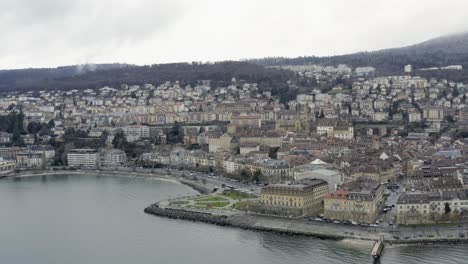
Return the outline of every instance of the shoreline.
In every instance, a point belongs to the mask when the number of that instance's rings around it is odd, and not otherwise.
[[[281,234],[307,236],[319,239],[364,241],[369,242],[376,241],[382,236],[386,244],[392,245],[431,244],[455,244],[468,243],[468,236],[458,237],[454,235],[460,232],[468,234],[468,227],[452,229],[453,225],[450,228],[438,227],[435,232],[447,233],[443,236],[436,237],[429,234],[423,236],[420,234],[428,231],[425,229],[434,229],[434,226],[406,227],[401,227],[397,230],[388,230],[338,225],[310,223],[303,221],[292,219],[279,217],[259,215],[240,212],[233,214],[228,214],[205,212],[201,212],[197,210],[190,210],[171,207],[161,207],[156,203],[149,206],[144,209],[145,213],[165,218],[196,222],[236,228],[253,231],[266,232],[272,232]]]
[[[252,214],[240,211],[233,213],[225,214],[221,211],[213,212],[203,212],[170,207],[162,208],[156,203],[145,208],[143,212],[156,216],[187,221],[199,222],[254,231],[267,232],[272,232],[280,234],[308,236],[320,239],[370,241],[375,241],[384,236],[385,243],[398,245],[421,244],[435,244],[468,243],[468,224],[458,228],[457,225],[443,226],[428,225],[424,226],[402,226],[394,230],[388,230],[349,226],[317,223],[301,221],[297,219]],[[60,175],[93,176],[139,178],[153,179],[172,183],[185,185],[202,194],[210,193],[208,187],[184,178],[165,175],[157,172],[153,173],[137,172],[109,171],[64,170],[48,171],[28,171],[21,173],[11,174],[2,178],[21,178]]]
[[[191,181],[187,179],[182,179],[179,177],[173,177],[159,173],[134,172],[120,171],[104,171],[70,170],[55,170],[51,171],[47,170],[35,171],[25,171],[25,173],[20,173],[10,174],[1,178],[8,179],[38,177],[60,175],[90,176],[118,177],[131,178],[137,178],[152,179],[177,184],[181,184],[189,187],[195,191],[199,193],[204,194],[209,193],[209,189],[207,187],[203,186],[196,182]]]

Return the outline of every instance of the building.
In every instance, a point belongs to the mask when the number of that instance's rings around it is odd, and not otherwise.
[[[354,135],[354,129],[352,124],[348,122],[344,121],[341,121],[337,119],[322,119],[324,120],[320,120],[317,124],[317,134],[321,136],[326,136],[330,138],[336,138],[345,140],[349,140],[353,139]]]
[[[336,191],[338,185],[340,185],[343,183],[343,179],[342,175],[339,171],[334,169],[322,161],[318,160],[313,161],[313,162],[296,167],[294,175],[296,181],[301,181],[309,179],[320,179],[325,181],[328,183],[329,191],[332,192]]]
[[[373,67],[358,67],[354,69],[357,76],[361,77],[373,75],[376,69]]]
[[[72,167],[95,167],[99,165],[99,153],[97,150],[93,149],[72,149],[67,155],[67,157],[68,165]]]
[[[13,171],[16,167],[16,165],[14,161],[4,160],[2,159],[4,158],[0,158],[0,175],[4,175],[8,173]]]
[[[126,126],[121,128],[125,135],[128,141],[131,142],[139,140],[143,138],[149,138],[150,136],[150,128],[147,126],[137,125],[139,126]]]
[[[440,222],[450,222],[459,220],[463,212],[468,211],[468,190],[454,190],[450,191],[438,191],[418,193],[404,193],[399,199],[396,206],[397,210],[397,222],[400,224],[426,224]]]
[[[0,144],[5,143],[10,143],[12,140],[12,134],[10,133],[4,132],[0,132]]]
[[[257,128],[257,129],[261,128],[261,116],[259,115],[233,115],[230,121],[231,125],[237,128]]]
[[[42,168],[45,164],[45,157],[43,152],[27,151],[22,151],[24,152],[19,152],[16,156],[16,163],[17,167],[22,168]]]
[[[309,181],[308,184],[272,184],[261,189],[260,202],[269,213],[274,214],[299,216],[308,215],[315,215],[320,214],[323,210],[323,199],[328,193],[328,186],[326,182],[321,180],[315,180],[313,181]]]
[[[223,134],[219,136],[212,137],[208,139],[209,151],[210,152],[212,153],[225,151],[226,152],[231,152],[232,148],[234,147],[233,144],[233,137],[226,133]]]
[[[353,182],[349,182],[340,189],[333,193],[328,194],[324,199],[324,216],[330,219],[347,220],[371,223],[375,221],[383,206],[384,202],[384,188],[380,183],[366,180],[358,180]]]
[[[101,160],[101,165],[104,166],[118,166],[125,165],[127,161],[126,153],[122,150],[118,149],[103,149],[100,154]]]
[[[408,121],[411,122],[421,122],[422,118],[421,119],[421,114],[418,110],[414,109],[410,109],[412,110],[408,111]]]
[[[443,121],[444,117],[445,117],[444,113],[444,109],[441,107],[428,107],[423,109],[423,118],[430,122],[438,122]]]
[[[257,162],[253,165],[250,166],[251,171],[260,171],[262,175],[266,178],[269,183],[283,183],[289,181],[294,181],[294,169],[287,161],[281,160],[270,159],[266,159]]]
[[[410,64],[406,65],[404,67],[404,72],[407,73],[411,73],[412,71],[412,65]]]

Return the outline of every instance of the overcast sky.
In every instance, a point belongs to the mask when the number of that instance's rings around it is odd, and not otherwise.
[[[332,55],[402,46],[416,43],[445,34],[468,30],[468,1],[461,0],[296,0],[0,0],[0,69],[32,67],[53,67],[61,65],[116,62],[138,64],[147,64],[188,61],[208,61],[275,56]]]

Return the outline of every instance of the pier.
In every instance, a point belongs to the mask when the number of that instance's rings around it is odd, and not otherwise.
[[[380,238],[380,239],[376,241],[371,252],[371,256],[375,259],[379,259],[383,253],[384,243],[383,237]]]

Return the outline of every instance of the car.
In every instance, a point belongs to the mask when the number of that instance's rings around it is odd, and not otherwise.
[[[378,227],[378,224],[376,223],[372,224],[368,225],[371,227]]]
[[[335,224],[339,224],[342,223],[338,220],[334,220],[333,223]]]
[[[321,218],[315,218],[314,221],[318,222],[322,222],[325,221]]]
[[[347,225],[351,225],[353,223],[349,220],[345,220],[344,222],[343,220],[343,224]]]

